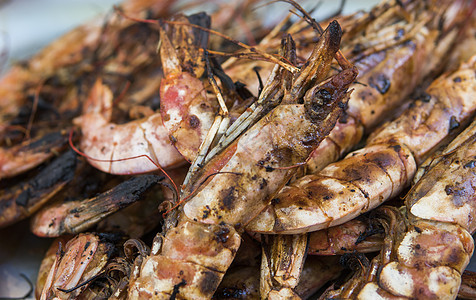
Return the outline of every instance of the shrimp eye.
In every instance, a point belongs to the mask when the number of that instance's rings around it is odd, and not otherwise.
[[[314,121],[322,120],[326,117],[329,112],[328,107],[332,102],[332,96],[330,92],[325,89],[316,90],[312,92],[311,97],[306,97],[308,101],[305,101],[306,112],[309,118]]]
[[[326,101],[324,102],[329,102],[331,99],[331,94],[325,89],[320,89],[318,92],[319,96],[323,99]]]
[[[325,89],[318,89],[314,94],[314,98],[313,96],[312,102],[314,102],[314,104],[323,105],[328,104],[331,102],[332,98],[331,94]]]

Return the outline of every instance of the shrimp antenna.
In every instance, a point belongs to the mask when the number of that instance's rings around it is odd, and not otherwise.
[[[299,11],[302,15],[305,21],[309,24],[321,35],[324,31],[320,24],[313,18],[312,18],[306,10],[295,1],[293,0],[275,0],[271,2],[283,2],[287,3],[291,5]],[[345,57],[341,51],[339,49],[335,55],[335,57],[339,64],[343,69],[347,69],[352,67],[352,65]]]
[[[27,140],[30,138],[30,134],[34,119],[37,110],[39,99],[39,95],[42,88],[44,84],[44,80],[43,82],[42,80],[35,90],[34,98],[33,102],[32,109],[28,122],[25,135],[25,139]]]
[[[254,53],[259,55],[264,58],[274,63],[278,64],[290,72],[294,73],[298,71],[298,68],[292,65],[282,61],[273,55],[265,52],[234,39],[212,29],[207,28],[194,24],[187,23],[175,21],[160,20],[160,21],[149,19],[141,19],[128,16],[121,10],[117,6],[113,6],[121,16],[134,21],[152,24],[157,24],[157,26],[161,22],[173,25],[181,25],[188,26],[199,29],[214,35],[218,36]]]
[[[102,272],[88,279],[81,283],[80,283],[74,287],[73,287],[69,289],[64,289],[57,287],[57,289],[61,291],[66,293],[70,293],[79,288],[83,286],[100,277],[103,277],[105,274],[105,272]]]

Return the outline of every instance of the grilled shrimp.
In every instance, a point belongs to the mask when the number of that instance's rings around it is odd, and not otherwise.
[[[397,226],[395,231],[389,235],[388,240],[381,252],[364,271],[364,276],[359,280],[352,280],[353,289],[344,288],[326,295],[336,297],[346,294],[348,298],[368,299],[378,297],[385,299],[396,298],[455,299],[461,283],[461,274],[469,262],[474,250],[474,242],[471,235],[476,229],[474,218],[474,189],[476,182],[473,170],[476,151],[476,123],[474,122],[464,131],[431,163],[429,168],[407,195],[405,199],[407,218],[404,226]]]
[[[97,45],[102,37],[103,23],[104,19],[101,17],[78,27],[69,32],[45,48],[26,63],[13,66],[0,80],[0,108],[1,114],[0,125],[0,133],[4,132],[8,126],[6,122],[11,118],[18,114],[18,110],[26,99],[25,95],[25,91],[33,87],[34,88],[46,79],[52,77],[62,69],[69,68],[77,68],[84,59],[88,60],[92,57]],[[129,0],[122,3],[121,8],[128,14],[137,17],[143,16],[147,13],[159,16],[166,14],[174,1],[169,1],[162,3],[147,0],[145,1]],[[117,26],[118,31],[130,25],[131,21],[115,17],[109,20],[110,25]]]
[[[356,146],[364,134],[370,133],[374,128],[390,117],[404,106],[405,100],[423,80],[442,70],[445,60],[467,18],[470,1],[433,1],[385,1],[378,5],[368,13],[360,13],[349,16],[341,17],[345,31],[342,43],[343,54],[360,70],[357,80],[352,86],[354,90],[350,97],[346,113],[330,134],[321,144],[306,164],[307,173],[315,173],[336,160]],[[253,91],[258,90],[256,79],[249,70],[258,66],[261,74],[271,73],[270,63],[255,61],[250,62],[232,59],[222,65],[229,76],[244,83]],[[296,45],[305,45],[299,50],[303,53],[312,51],[304,46],[316,39],[312,29],[303,21],[291,26],[286,32],[296,33]],[[280,30],[275,30],[257,46],[264,49],[276,47],[279,43],[278,34]]]
[[[236,267],[227,272],[212,299],[260,299],[259,288],[259,267],[245,266],[243,267]],[[338,277],[342,268],[339,264],[337,258],[332,258],[308,257],[302,269],[302,279],[295,289],[298,296],[304,299],[307,299],[320,289],[328,282]]]
[[[303,67],[293,76],[286,70],[277,67],[275,76],[269,79],[261,96],[263,102],[268,99],[278,101],[287,96],[295,100],[295,104],[283,104],[275,107],[222,151],[211,159],[192,179],[191,184],[185,188],[184,195],[189,195],[189,199],[178,214],[177,226],[169,215],[168,226],[163,237],[159,235],[154,245],[150,256],[141,258],[142,262],[133,272],[129,293],[131,299],[182,297],[199,299],[211,297],[232,260],[240,244],[240,238],[236,229],[242,228],[286,182],[296,171],[289,167],[302,163],[333,126],[346,99],[348,85],[355,79],[357,72],[354,68],[347,69],[323,82],[317,84],[306,81],[309,71],[320,65],[325,68],[331,62],[326,58],[334,56],[338,49],[341,33],[338,23],[334,21],[329,26],[316,46],[316,50]],[[289,35],[284,43],[285,57],[294,52],[294,45]],[[304,89],[300,89],[303,85],[311,87]],[[301,98],[305,104],[298,104]],[[300,82],[294,86],[292,82]]]
[[[47,201],[57,193],[69,182],[73,179],[76,167],[76,154],[72,151],[68,151],[56,158],[47,166],[25,182],[19,183],[9,188],[3,190],[0,196],[0,228],[4,227],[24,219],[30,216],[34,213]]]
[[[30,144],[59,129],[71,127],[71,120],[78,115],[80,103],[84,100],[84,91],[91,88],[94,76],[101,72],[111,85],[119,90],[123,88],[128,76],[137,68],[146,50],[140,55],[133,50],[141,47],[146,48],[147,43],[136,43],[142,36],[136,35],[137,27],[128,20],[113,14],[108,18],[102,17],[76,28],[48,46],[28,61],[14,65],[0,80],[0,152],[2,157],[0,161],[0,177],[14,176],[31,169],[52,158],[47,151],[40,153],[29,151],[17,151],[19,147]],[[148,1],[128,1],[123,3],[121,7],[128,14],[138,17],[148,14],[159,17],[168,11],[173,1],[165,3],[156,3]],[[52,150],[64,150],[53,145]],[[150,48],[154,52],[156,43]],[[4,160],[10,157],[15,157],[9,161]],[[134,48],[133,44],[140,45]],[[143,27],[141,32],[146,32]]]
[[[53,263],[48,256],[43,263],[43,269],[49,271],[45,280],[44,276],[40,276],[42,281],[36,286],[43,287],[39,299],[43,300],[50,299],[76,299],[89,287],[90,281],[96,277],[103,271],[110,259],[116,254],[115,245],[118,241],[110,241],[111,235],[108,236],[89,233],[87,234],[80,234],[67,242],[62,250],[60,243]],[[52,249],[56,248],[56,243],[52,245]],[[50,249],[50,256],[52,254]]]
[[[183,159],[167,139],[168,135],[167,131],[163,125],[160,114],[156,113],[145,118],[118,125],[110,122],[110,114],[113,101],[111,90],[98,79],[90,93],[89,99],[86,103],[86,107],[91,107],[91,111],[85,113],[74,121],[81,127],[82,136],[81,141],[81,149],[87,156],[91,165],[103,171],[114,174],[122,174],[141,173],[157,169],[157,165],[167,167],[182,163]],[[137,157],[136,159],[120,160],[131,157]],[[91,106],[87,105],[90,102],[94,102]],[[152,158],[152,162],[147,159]]]
[[[13,147],[7,149],[3,148],[0,148],[0,179],[15,176],[33,168],[53,157],[55,153],[61,152],[67,146],[67,136],[64,132],[56,131],[45,135],[39,138],[29,140]]]
[[[119,184],[113,188],[97,196],[90,199],[85,199],[55,203],[44,208],[33,217],[31,224],[31,231],[38,236],[45,237],[55,237],[66,234],[75,234],[89,229],[103,219],[119,210],[124,208],[134,203],[145,196],[144,195],[162,179],[154,175],[141,175],[143,176],[134,177]]]
[[[201,78],[205,71],[204,52],[199,50],[206,47],[208,34],[186,25],[189,24],[209,27],[209,17],[204,14],[197,14],[190,17],[176,16],[169,22],[182,23],[182,25],[173,25],[166,29],[160,28],[160,56],[164,77],[160,82],[160,95],[161,103],[160,112],[156,112],[146,118],[119,125],[110,123],[112,99],[111,94],[103,84],[97,83],[95,87],[96,91],[91,93],[90,101],[85,106],[85,114],[76,120],[76,124],[80,125],[83,133],[81,148],[90,159],[91,164],[103,171],[114,174],[129,174],[149,172],[161,168],[170,168],[184,163],[183,157],[189,161],[193,160],[214,119],[218,103],[214,97],[208,97],[204,84]]]
[[[467,63],[461,65],[460,69],[451,74],[444,75],[434,81],[423,96],[406,110],[400,117],[376,130],[368,139],[366,147],[351,153],[342,160],[328,166],[317,174],[305,176],[283,189],[275,198],[270,207],[248,225],[248,229],[257,232],[267,232],[295,233],[318,230],[343,223],[379,205],[384,201],[399,194],[409,184],[416,171],[416,167],[433,151],[467,122],[476,110],[476,102],[473,96],[476,91],[476,79],[475,75],[476,55]]]

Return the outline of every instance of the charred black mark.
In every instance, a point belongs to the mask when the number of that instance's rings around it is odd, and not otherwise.
[[[220,243],[225,243],[228,241],[230,230],[228,227],[223,226],[213,234],[215,234],[215,240],[219,242]]]
[[[420,100],[426,103],[430,102],[431,98],[431,95],[427,94],[429,93],[422,92],[421,97],[420,95]]]
[[[200,121],[197,116],[193,115],[189,116],[189,124],[190,128],[194,129],[199,127],[200,125]]]
[[[180,287],[185,286],[187,283],[183,278],[182,281],[179,283],[175,285],[174,285],[172,293],[170,297],[170,300],[175,300],[177,295],[178,295]]]
[[[225,208],[229,210],[232,210],[234,206],[236,200],[235,193],[236,190],[235,187],[230,187],[222,192],[221,199],[222,197],[222,202]]]
[[[260,184],[260,188],[261,190],[265,188],[267,185],[267,181],[263,178]]]
[[[445,191],[447,195],[451,195],[452,197],[452,201],[455,206],[459,207],[463,205],[464,205],[467,192],[464,188],[457,187],[450,185],[446,185],[445,187]]]
[[[30,195],[30,190],[28,187],[27,189],[21,192],[15,200],[15,203],[20,206],[25,207],[27,207],[29,201]]]
[[[352,54],[358,54],[364,50],[364,46],[360,43],[357,43],[352,50]]]
[[[202,271],[203,277],[200,282],[198,287],[200,291],[202,294],[210,297],[216,289],[220,281],[220,277],[218,275],[213,272],[209,271],[204,271],[203,273]]]
[[[152,175],[140,175],[132,178],[119,184],[115,187],[97,196],[95,200],[91,205],[94,205],[97,209],[106,210],[106,205],[109,209],[113,209],[115,210],[123,208],[138,201],[148,190],[156,185],[163,177]]]
[[[23,191],[19,194],[15,200],[15,203],[20,206],[26,207],[31,201],[35,202],[42,197],[42,194],[56,185],[68,182],[73,179],[76,166],[76,156],[75,152],[71,150],[58,157],[49,164],[32,179],[28,183],[23,186]]]
[[[420,227],[414,226],[415,231],[420,234],[421,232],[422,234],[422,229],[418,228]]]
[[[74,151],[70,150],[62,155],[56,159],[46,167],[31,181],[29,183],[33,188],[38,189],[44,189],[52,187],[55,184],[60,181],[67,181],[71,180],[74,176],[74,172],[76,167],[76,155]]]
[[[91,244],[92,243],[88,241],[88,243],[87,241],[84,247],[84,250],[82,251],[86,251],[89,247]],[[91,252],[90,254],[92,254]]]
[[[271,204],[274,205],[279,204],[280,203],[280,199],[278,198],[274,198],[271,200]]]
[[[329,25],[326,30],[329,30],[330,34],[330,42],[329,40],[330,49],[336,53],[339,48],[342,34],[342,30],[338,22],[334,20]]]
[[[400,153],[401,149],[401,146],[397,144],[398,145],[394,145],[390,146],[395,152]]]
[[[266,172],[270,172],[274,171],[274,168],[269,166],[266,166],[265,168]]]
[[[460,124],[457,120],[455,116],[453,116],[450,118],[449,125],[449,129],[450,131],[455,129],[459,127],[460,125]]]
[[[209,218],[208,217],[210,214],[210,210],[208,209],[207,209],[203,210],[202,220],[203,219]]]
[[[453,82],[458,83],[462,81],[461,77],[457,76],[459,77],[455,77],[453,80]]]
[[[67,140],[60,132],[55,132],[47,134],[38,140],[35,141],[29,144],[24,146],[21,150],[26,150],[37,149],[37,151],[49,152],[52,146],[53,147],[58,146],[62,144],[65,144]]]
[[[391,83],[387,76],[384,74],[379,74],[375,77],[371,77],[369,80],[369,85],[374,88],[378,90],[380,94],[384,94],[389,90]]]

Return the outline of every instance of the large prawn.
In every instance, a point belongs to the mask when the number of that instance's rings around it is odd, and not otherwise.
[[[248,230],[264,233],[301,233],[323,229],[344,223],[396,196],[410,183],[416,172],[417,168],[437,147],[446,141],[476,113],[476,103],[473,96],[476,91],[475,56],[469,62],[461,65],[460,69],[450,74],[445,74],[433,82],[424,95],[397,118],[378,129],[369,137],[366,147],[352,152],[342,160],[329,165],[317,174],[304,176],[285,188],[276,195],[270,207],[248,224]],[[299,242],[295,248],[287,251],[300,251],[301,255],[294,254],[295,258],[303,256],[306,250],[306,235],[296,235],[295,240]],[[284,237],[276,236],[277,244],[280,240],[285,241]],[[269,261],[266,265],[275,265]]]
[[[448,53],[455,42],[470,14],[470,1],[434,1],[427,3],[420,1],[385,1],[366,13],[362,12],[348,16],[340,17],[345,31],[342,43],[342,51],[349,60],[354,63],[359,70],[359,76],[352,86],[355,92],[351,94],[345,116],[337,124],[329,136],[325,139],[307,162],[307,173],[315,173],[336,160],[356,146],[364,134],[368,134],[378,125],[395,115],[395,111],[401,110],[409,95],[426,79],[441,71]],[[257,61],[237,60],[233,58],[222,65],[231,78],[245,83],[251,90],[256,89],[257,83],[250,70],[257,66],[262,74],[269,74],[272,68],[269,63]],[[298,9],[306,16],[305,20],[294,24],[285,31],[291,34],[296,33],[296,42],[300,47],[301,54],[312,50],[305,46],[315,39],[312,28],[318,25],[308,26],[308,22],[313,19],[302,9]],[[256,47],[263,49],[272,49],[280,44],[276,36],[280,36],[279,25]],[[383,33],[380,28],[386,28]],[[285,19],[282,24],[286,24]]]
[[[260,97],[262,103],[272,99],[278,101],[286,96],[295,100],[294,104],[286,104],[278,105],[242,134],[219,154],[212,158],[192,179],[192,184],[186,187],[184,195],[189,195],[189,199],[178,214],[177,225],[169,215],[168,226],[163,237],[159,235],[150,256],[140,258],[141,262],[133,272],[129,293],[131,299],[180,297],[191,298],[210,298],[232,260],[240,243],[238,230],[251,220],[254,214],[262,209],[274,194],[294,173],[292,166],[302,163],[333,126],[346,100],[348,86],[356,77],[357,71],[348,65],[346,70],[320,83],[307,82],[309,71],[316,68],[328,68],[332,58],[338,49],[341,33],[340,26],[334,21],[329,26],[316,46],[314,52],[299,72],[293,75],[280,67],[276,68],[275,76],[271,76]],[[284,42],[285,57],[292,56],[294,45],[289,35]],[[293,81],[310,86],[307,90],[296,86],[291,91]],[[257,145],[257,139],[264,142]],[[302,100],[305,104],[297,104]]]

